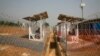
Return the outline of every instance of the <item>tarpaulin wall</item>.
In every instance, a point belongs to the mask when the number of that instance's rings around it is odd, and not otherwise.
[[[99,35],[100,33],[100,22],[95,22],[93,23],[83,23],[79,24],[79,35]]]

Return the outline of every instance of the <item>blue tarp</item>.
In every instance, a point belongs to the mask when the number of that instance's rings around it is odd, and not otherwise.
[[[79,25],[80,28],[79,27],[81,34],[84,34],[87,33],[87,34],[100,34],[100,22],[88,23],[87,24],[81,24]],[[86,32],[84,33],[84,32]],[[83,32],[83,33],[82,32]]]
[[[96,23],[95,22],[94,27],[96,30],[100,30],[100,23]]]
[[[100,23],[96,23],[92,26],[94,26],[94,30],[93,28],[95,34],[100,34]]]

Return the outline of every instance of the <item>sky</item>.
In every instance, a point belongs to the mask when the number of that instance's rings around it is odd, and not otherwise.
[[[46,21],[50,23],[50,25],[54,25],[58,22],[57,17],[58,19],[59,14],[63,14],[76,17],[81,17],[81,10],[80,6],[81,0],[0,0],[0,20],[17,21],[25,22],[25,20],[21,19],[28,16],[33,16],[34,14],[38,14],[42,12],[47,11],[49,18],[48,17]],[[89,18],[97,17],[98,15],[96,14],[99,14],[100,17],[100,5],[99,7],[100,3],[100,0],[83,0],[83,1],[86,5],[83,10],[84,10],[84,18],[88,19]]]

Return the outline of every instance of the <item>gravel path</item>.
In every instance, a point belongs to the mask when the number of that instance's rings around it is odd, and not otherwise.
[[[25,39],[21,38],[13,37],[1,36],[0,37],[0,44],[4,44],[15,45],[15,46],[28,48],[34,51],[42,52],[44,48],[44,43],[42,42],[38,42]]]

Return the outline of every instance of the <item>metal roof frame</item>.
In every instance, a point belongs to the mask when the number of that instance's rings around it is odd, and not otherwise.
[[[64,20],[68,22],[73,22],[85,20],[83,19],[78,17],[68,16],[63,14],[59,14],[58,19],[59,20],[64,21]]]
[[[32,16],[24,17],[23,19],[30,21],[36,21],[48,18],[48,15],[46,11]]]

